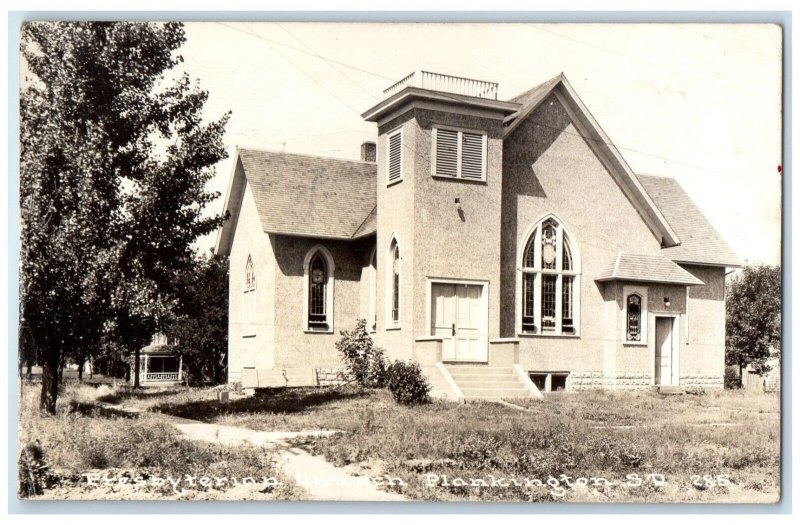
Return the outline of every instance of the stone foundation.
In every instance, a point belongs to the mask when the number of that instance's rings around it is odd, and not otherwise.
[[[717,388],[722,389],[724,386],[724,380],[723,376],[700,374],[690,374],[680,376],[680,386],[691,387]]]
[[[568,389],[573,391],[594,390],[603,389],[605,386],[602,372],[596,371],[586,371],[584,372],[573,372],[569,374],[568,383]]]
[[[338,368],[317,368],[316,371],[318,386],[334,386],[343,384],[351,380],[351,377],[346,373],[344,369]]]

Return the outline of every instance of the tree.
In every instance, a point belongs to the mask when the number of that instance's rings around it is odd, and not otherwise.
[[[726,365],[739,365],[740,377],[744,367],[753,364],[759,372],[768,371],[767,359],[781,351],[781,272],[778,266],[758,266],[745,266],[739,274],[729,281],[726,292]]]
[[[176,305],[176,275],[190,267],[193,261],[192,242],[220,226],[221,216],[204,217],[203,209],[218,194],[205,191],[205,184],[213,175],[213,166],[227,156],[221,140],[229,114],[205,124],[201,112],[208,95],[185,75],[177,76],[172,70],[183,60],[176,52],[186,39],[181,23],[80,22],[39,22],[23,24],[21,51],[30,74],[21,96],[21,202],[22,214],[21,299],[22,319],[30,328],[43,366],[42,409],[54,414],[58,391],[57,370],[63,355],[86,356],[100,347],[99,341],[110,333],[127,351],[138,350]]]
[[[217,255],[208,257],[198,256],[191,271],[185,272],[180,279],[181,296],[173,318],[165,332],[170,338],[178,341],[177,348],[182,355],[190,382],[212,382],[216,384],[226,381],[227,376],[228,322],[228,257]]]

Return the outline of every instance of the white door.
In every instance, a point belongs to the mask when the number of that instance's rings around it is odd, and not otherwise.
[[[486,362],[488,358],[487,323],[488,312],[484,294],[484,286],[478,284],[432,283],[431,328],[431,335],[443,337],[443,361],[454,361]]]
[[[673,341],[673,318],[667,317],[656,317],[655,344],[655,385],[672,385]]]

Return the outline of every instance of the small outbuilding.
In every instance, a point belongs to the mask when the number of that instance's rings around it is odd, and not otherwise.
[[[766,372],[757,371],[753,366],[748,366],[743,370],[742,385],[748,392],[762,393],[776,393],[780,392],[781,361],[778,353],[773,351],[773,356],[765,362],[770,370]]]
[[[140,359],[139,382],[140,386],[159,386],[182,382],[182,356],[177,352],[174,344],[170,344],[166,336],[162,334],[154,334],[151,343],[140,350]],[[132,385],[134,381],[135,355],[131,354],[129,358],[131,374],[129,381]]]

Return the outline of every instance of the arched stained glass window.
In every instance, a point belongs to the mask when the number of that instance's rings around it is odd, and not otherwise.
[[[522,282],[521,296],[522,300],[521,311],[522,318],[521,329],[523,333],[536,334],[568,335],[577,334],[577,322],[580,272],[576,251],[569,236],[564,230],[563,225],[555,217],[548,217],[534,227],[526,243],[521,262]]]
[[[399,324],[400,320],[400,253],[399,246],[396,240],[393,239],[390,250],[390,255],[392,267],[391,282],[390,322],[395,325]]]
[[[328,324],[327,311],[327,296],[328,270],[326,262],[321,252],[317,252],[310,261],[308,275],[309,280],[308,287],[309,294],[308,301],[308,320],[309,328],[327,328]]]
[[[638,294],[635,293],[628,296],[626,302],[626,341],[636,342],[641,341],[642,327],[642,297]]]

